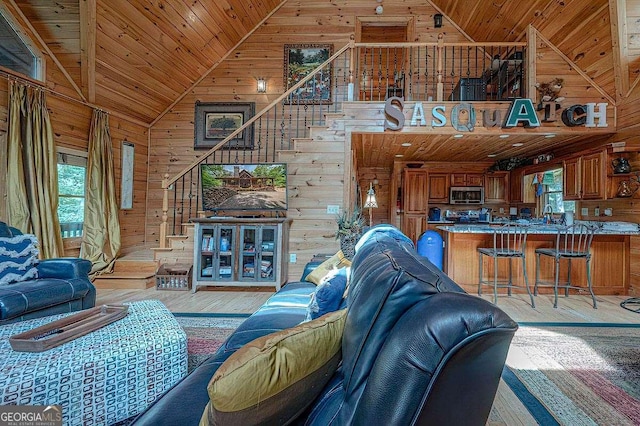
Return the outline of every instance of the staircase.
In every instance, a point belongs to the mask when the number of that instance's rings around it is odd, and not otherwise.
[[[116,260],[113,273],[98,275],[93,282],[94,286],[99,289],[146,289],[155,286],[155,276],[158,266],[158,262],[154,260],[131,260],[124,258]]]

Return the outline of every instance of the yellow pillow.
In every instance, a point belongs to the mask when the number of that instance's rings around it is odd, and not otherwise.
[[[345,267],[351,266],[351,261],[346,258],[341,250],[334,255],[319,265],[311,272],[307,275],[306,280],[315,284],[318,285],[322,282],[322,279],[334,269],[339,269]]]
[[[325,315],[315,320],[258,338],[240,348],[225,361],[214,374],[207,388],[210,398],[199,425],[231,425],[286,424],[300,415],[315,399],[337,369],[341,356],[341,344],[346,315],[346,308]]]

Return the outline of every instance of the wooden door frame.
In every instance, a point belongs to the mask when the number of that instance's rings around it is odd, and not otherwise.
[[[375,16],[360,16],[356,17],[355,28],[355,42],[360,42],[361,40],[363,26],[378,26],[382,27],[387,26],[400,26],[405,25],[407,29],[406,37],[408,42],[414,41],[415,33],[415,17],[411,16]]]

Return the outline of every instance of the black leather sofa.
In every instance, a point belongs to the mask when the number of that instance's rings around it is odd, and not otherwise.
[[[496,306],[480,298],[468,294],[426,259],[418,255],[409,239],[389,225],[371,229],[359,242],[352,266],[349,291],[346,302],[348,313],[342,343],[342,363],[320,395],[296,423],[308,425],[463,425],[484,425],[489,415],[511,340],[518,325]],[[268,333],[296,325],[305,319],[309,299],[315,288],[310,282],[288,283],[239,327],[214,356],[201,365],[153,404],[134,421],[134,425],[197,425],[208,400],[207,385],[214,372],[233,352],[246,343]]]
[[[95,307],[96,291],[88,276],[92,266],[89,260],[74,258],[59,258],[53,259],[40,260],[37,265],[37,278],[15,283],[0,285],[0,325],[40,317],[61,313],[72,312]],[[9,238],[23,234],[19,230],[0,221],[0,237]]]

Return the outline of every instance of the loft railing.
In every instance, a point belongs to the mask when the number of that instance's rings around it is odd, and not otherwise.
[[[277,162],[277,152],[291,149],[293,139],[307,137],[308,127],[324,125],[326,113],[341,111],[343,101],[383,101],[392,96],[404,97],[408,101],[498,101],[527,96],[526,43],[446,43],[440,37],[437,43],[349,43],[332,55],[270,104],[172,178],[166,174],[162,182],[163,193],[162,220],[159,238],[160,247],[166,247],[166,235],[182,233],[182,224],[203,210],[200,190],[200,164],[241,164]]]

